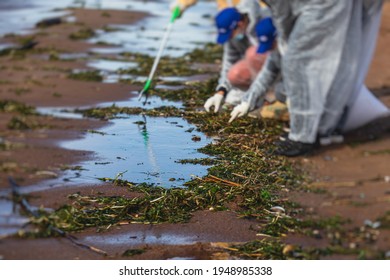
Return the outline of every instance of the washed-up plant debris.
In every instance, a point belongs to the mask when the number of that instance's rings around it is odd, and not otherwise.
[[[85,40],[91,38],[95,36],[95,31],[89,28],[83,27],[85,28],[82,28],[76,32],[73,33],[69,35],[69,38],[73,40]]]
[[[162,107],[153,109],[121,107],[115,105],[105,108],[94,108],[77,111],[85,116],[106,120],[137,114],[142,114],[155,117],[182,117],[196,126],[197,130],[216,138],[214,142],[200,149],[201,152],[212,157],[211,159],[182,159],[182,164],[211,164],[207,175],[202,178],[197,178],[185,183],[183,188],[166,188],[145,183],[137,184],[122,179],[120,175],[115,178],[99,178],[104,182],[111,183],[113,188],[124,188],[128,191],[126,195],[114,196],[99,194],[93,196],[76,193],[69,196],[69,203],[51,212],[41,210],[38,217],[31,218],[31,222],[40,229],[35,236],[52,236],[56,233],[49,230],[54,227],[68,232],[79,231],[92,226],[101,231],[114,225],[137,223],[147,224],[168,223],[184,223],[189,221],[195,211],[231,211],[236,213],[238,217],[257,221],[259,240],[227,248],[229,253],[239,258],[260,259],[303,259],[318,258],[332,254],[357,254],[363,258],[368,254],[363,250],[359,250],[343,241],[343,237],[349,240],[359,240],[361,232],[350,236],[340,226],[348,222],[341,219],[316,220],[308,218],[303,209],[298,205],[290,201],[287,195],[290,190],[306,189],[307,179],[297,165],[282,157],[273,155],[273,142],[281,134],[285,123],[278,121],[243,117],[229,125],[229,112],[225,111],[218,114],[206,113],[201,108],[205,101],[215,90],[217,84],[216,73],[212,73],[206,81],[187,83],[183,89],[175,91],[152,89],[150,93],[165,99],[183,102],[184,108]],[[190,66],[194,61],[212,63],[221,58],[221,48],[214,45],[207,45],[210,50],[209,57],[199,57],[207,52],[196,51],[181,58],[163,58],[160,70],[167,75],[184,76],[198,74],[203,72]],[[288,234],[297,234],[312,238],[327,238],[332,245],[321,249],[315,249],[295,247],[284,243],[283,238]],[[128,59],[138,62],[139,69],[123,71],[130,74],[143,75],[149,73],[153,58],[142,55],[124,54]],[[128,251],[125,256],[144,253],[142,251]]]
[[[207,67],[193,67],[192,63],[214,63],[221,59],[221,53],[222,49],[221,46],[214,44],[207,44],[204,48],[195,50],[192,52],[178,58],[162,57],[159,63],[158,69],[158,73],[163,76],[177,76],[179,77],[210,73]],[[137,63],[139,67],[126,70],[120,70],[119,74],[129,74],[143,76],[147,76],[153,64],[154,58],[147,55],[131,53],[122,53],[123,56]]]
[[[20,148],[24,148],[26,145],[22,143],[17,143],[4,140],[0,137],[0,151],[7,151]]]
[[[242,217],[257,219],[263,223],[271,222],[274,217],[269,215],[269,211],[273,206],[280,205],[286,208],[290,205],[281,199],[278,194],[280,187],[293,187],[299,184],[301,179],[292,167],[283,160],[257,148],[264,146],[269,139],[254,137],[249,142],[244,135],[236,135],[236,137],[212,144],[202,149],[220,160],[218,164],[210,168],[208,176],[185,183],[185,188],[177,188],[169,189],[142,184],[136,184],[116,178],[102,178],[102,180],[111,182],[118,187],[126,187],[129,191],[129,197],[92,197],[75,194],[71,196],[73,203],[59,209],[46,217],[56,226],[65,230],[78,230],[93,226],[105,226],[125,221],[132,223],[159,223],[166,222],[175,223],[188,221],[194,211],[201,210],[227,210],[232,203],[236,204],[238,208],[237,213]],[[267,232],[276,236],[289,229],[277,223],[278,229],[269,230],[266,226]],[[279,217],[280,221],[291,219],[287,217]],[[246,119],[241,122],[246,123]]]
[[[103,80],[103,76],[101,75],[99,71],[95,70],[93,71],[81,71],[76,73],[72,73],[67,76],[71,79],[85,81],[91,81],[100,82]]]
[[[143,114],[147,116],[156,117],[178,117],[182,116],[182,111],[174,107],[168,106],[164,106],[152,109],[146,109],[139,107],[119,107],[114,104],[109,107],[102,108],[80,109],[75,112],[83,114],[82,116],[101,119],[107,120],[110,119],[119,118],[123,115],[136,115]]]
[[[7,128],[11,130],[20,130],[37,129],[50,127],[38,118],[39,114],[34,107],[25,104],[17,101],[11,100],[0,100],[0,113],[8,113],[12,115],[11,119],[7,122]]]
[[[36,109],[33,107],[17,101],[11,100],[0,100],[0,112],[13,113],[17,113],[23,115],[37,115]]]

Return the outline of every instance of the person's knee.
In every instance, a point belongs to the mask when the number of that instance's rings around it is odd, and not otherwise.
[[[228,73],[227,72],[227,77],[231,84],[236,87],[245,88],[249,86],[252,80],[252,77],[250,68],[246,60],[241,60],[232,66]]]

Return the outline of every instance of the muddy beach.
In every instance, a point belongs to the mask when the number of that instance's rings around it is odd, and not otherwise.
[[[220,116],[210,116],[201,110],[204,100],[211,94],[219,69],[221,49],[215,46],[212,22],[213,2],[204,1],[182,18],[180,26],[174,29],[167,52],[170,57],[162,60],[155,89],[147,105],[143,106],[137,97],[149,70],[170,11],[162,11],[168,3],[156,1],[126,3],[118,0],[108,7],[89,4],[85,7],[61,8],[53,16],[59,20],[26,32],[4,31],[0,43],[0,234],[0,259],[280,259],[390,259],[390,134],[368,142],[355,142],[324,148],[312,156],[289,160],[269,155],[270,145],[285,124],[281,121],[246,118],[231,126],[227,125],[228,111]],[[377,49],[366,84],[386,105],[390,107],[390,77],[388,47],[390,40],[390,3],[386,2]],[[19,195],[13,195],[9,177],[19,186]],[[22,207],[21,201],[27,201],[37,216],[31,214]],[[188,39],[188,30],[201,34]]]

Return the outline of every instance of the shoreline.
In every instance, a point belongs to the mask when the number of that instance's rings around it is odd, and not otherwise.
[[[300,202],[314,216],[332,217],[339,212],[355,221],[349,227],[359,227],[368,219],[374,222],[386,209],[390,210],[387,200],[377,201],[377,196],[387,198],[388,182],[373,179],[387,176],[388,154],[374,154],[378,151],[385,151],[389,144],[389,137],[375,142],[371,142],[356,148],[346,145],[325,151],[311,158],[300,158],[292,162],[303,165],[303,169],[310,171],[320,181],[312,185],[312,190],[303,193],[292,189],[286,195],[290,195],[293,201]],[[238,219],[233,211],[225,212],[199,211],[185,224],[164,224],[152,226],[146,225],[127,225],[115,226],[110,230],[97,235],[95,227],[74,235],[85,241],[88,236],[115,237],[127,232],[137,240],[142,237],[142,232],[155,236],[171,236],[179,232],[185,232],[184,237],[178,236],[178,244],[167,244],[160,240],[161,244],[146,243],[137,244],[136,248],[147,248],[143,254],[131,256],[131,259],[164,259],[176,257],[201,259],[232,258],[225,249],[238,241],[243,242],[257,239],[254,229],[258,225],[256,221],[250,220]],[[99,82],[69,80],[64,72],[86,66],[84,61],[41,61],[38,53],[19,60],[8,57],[0,57],[2,64],[9,65],[1,72],[1,80],[12,82],[0,84],[2,97],[24,102],[30,105],[48,106],[61,105],[92,105],[111,100],[116,101],[126,99],[131,88],[135,90],[140,87],[123,84],[103,84]],[[46,127],[29,131],[11,130],[7,129],[7,123],[15,116],[15,112],[1,113],[0,127],[6,134],[0,136],[8,140],[27,143],[28,147],[0,151],[2,166],[11,158],[18,164],[5,166],[3,174],[17,174],[21,178],[29,178],[19,182],[23,185],[30,185],[28,182],[42,180],[36,176],[37,170],[47,170],[57,172],[62,164],[75,164],[78,159],[84,159],[89,153],[66,151],[55,146],[55,142],[65,138],[82,137],[88,129],[96,129],[109,123],[96,120],[63,120],[50,117],[28,116],[27,121],[37,119],[38,124],[44,123]],[[36,239],[25,239],[10,238],[0,240],[0,255],[8,259],[71,259],[75,258],[88,259],[100,259],[102,256],[83,250],[60,238]],[[71,41],[67,39],[70,34],[79,30],[79,27],[58,25],[49,28],[54,37],[42,34],[35,38],[40,41],[38,48],[59,49],[71,52],[85,51],[90,45],[82,41]],[[61,207],[63,201],[68,201],[68,195],[76,192],[76,187],[52,192],[44,192],[32,198],[32,204],[55,208]],[[101,17],[102,10],[90,11],[74,11],[80,16],[90,18],[87,25],[93,29],[101,27],[114,19],[119,20],[128,20],[129,12],[121,12],[107,11],[111,17]],[[113,188],[110,184],[97,185],[78,190],[81,195],[93,196],[101,192],[111,195],[130,196],[124,189]],[[315,233],[313,238],[292,235],[290,243],[306,248],[328,239],[337,241],[336,235],[330,238],[320,231],[320,238]],[[390,250],[390,241],[388,229],[381,230],[381,234],[375,232],[367,226],[364,233],[376,238],[374,250]],[[379,67],[370,72],[369,83],[378,87],[390,86],[385,78],[388,72]],[[110,258],[128,258],[120,255],[130,246],[119,245],[111,246],[103,243],[101,247],[110,253]],[[386,32],[379,43],[379,54],[373,64],[382,63],[386,56],[384,50],[388,41],[382,41],[388,37],[388,29],[384,28],[380,32]],[[133,23],[146,14],[131,14]],[[385,94],[382,98],[386,104],[390,104],[390,96]],[[3,188],[7,187],[7,179],[2,175],[1,181]],[[390,5],[385,5],[385,13],[390,15]],[[327,189],[324,194],[315,193],[321,189]],[[355,163],[348,166],[341,164],[349,161]],[[332,258],[350,257],[336,254]],[[372,204],[376,204],[375,211],[369,210]],[[386,19],[383,24],[390,25]],[[361,176],[365,171],[368,176]],[[366,152],[371,156],[364,156]]]

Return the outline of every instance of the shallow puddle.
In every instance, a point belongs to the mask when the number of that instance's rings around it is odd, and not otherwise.
[[[147,109],[151,109],[160,107],[165,106],[172,106],[177,108],[181,108],[182,107],[182,103],[159,98],[158,96],[149,96],[146,103],[145,104],[143,103],[144,99],[144,98],[140,101],[138,100],[138,96],[137,98],[133,98],[129,100],[124,101],[112,102],[107,102],[100,105],[100,107],[108,107],[114,105],[118,107],[141,107]],[[132,92],[132,94],[134,94],[138,95],[138,92]]]
[[[69,61],[74,60],[78,60],[87,59],[89,55],[86,53],[62,53],[64,54],[59,54],[58,57],[61,60]]]
[[[29,220],[28,218],[24,217],[19,214],[19,207],[15,206],[13,202],[12,201],[0,198],[0,238],[4,236],[5,236],[17,233],[23,225],[27,223]]]
[[[207,172],[207,166],[177,163],[178,160],[187,159],[203,158],[208,156],[197,152],[197,149],[207,145],[212,140],[196,130],[194,126],[181,118],[148,117],[141,115],[123,115],[118,119],[114,119],[105,127],[96,131],[89,131],[83,139],[60,143],[61,147],[73,150],[93,151],[95,155],[93,159],[78,163],[78,170],[67,170],[62,178],[48,181],[23,190],[27,192],[42,190],[52,187],[77,184],[82,185],[90,183],[98,183],[97,178],[114,178],[121,173],[121,178],[136,183],[147,183],[165,187],[180,187],[194,176],[203,177]],[[82,118],[81,114],[73,113],[71,108],[37,108],[38,112],[56,117],[75,118]],[[182,107],[182,103],[163,100],[156,96],[151,96],[143,108],[149,109],[164,106]],[[97,107],[108,107],[114,104],[119,107],[143,107],[142,103],[136,97],[128,100],[114,103],[110,102],[101,104]]]
[[[100,74],[103,78],[103,83],[118,83],[122,81],[128,80],[134,82],[138,82],[142,83],[146,82],[147,78],[146,76],[139,76],[127,74],[119,74],[106,71],[101,71]],[[172,83],[182,82],[183,83],[193,79],[193,77],[183,77],[167,76],[163,77],[162,76],[158,77],[158,79],[163,82]],[[159,88],[159,85],[157,85],[156,88]]]
[[[104,42],[116,46],[112,48],[93,48],[92,51],[100,54],[127,52],[140,53],[155,56],[171,15],[169,7],[171,0],[159,1],[150,1],[138,0],[129,2],[126,9],[151,13],[153,17],[148,17],[133,25],[112,25],[110,26],[119,30],[112,32],[100,32],[100,35],[91,39],[90,43]],[[196,5],[187,10],[185,14],[175,22],[174,26],[167,45],[164,54],[173,57],[181,56],[206,43],[215,41],[215,30],[212,16],[216,11],[216,5],[214,1],[199,1]],[[120,0],[116,5],[112,3],[109,5],[120,7]],[[103,2],[102,7],[105,7]]]
[[[128,93],[136,96],[127,100],[112,102],[107,102],[99,104],[97,107],[103,108],[108,107],[114,106],[121,107],[141,107],[147,109],[151,109],[160,107],[165,106],[172,106],[178,108],[182,108],[183,106],[181,102],[172,101],[161,98],[157,96],[149,96],[147,101],[144,105],[144,99],[140,100],[138,98],[139,91],[132,91]],[[40,107],[36,108],[37,112],[43,115],[48,115],[60,118],[76,119],[80,119],[84,118],[82,114],[74,112],[77,109],[87,109],[90,107],[86,106],[87,107],[77,107],[79,108],[71,107]]]
[[[82,114],[76,113],[74,113],[74,109],[66,107],[39,107],[35,110],[40,114],[53,116],[58,118],[75,119],[81,119],[83,118]]]
[[[93,68],[104,71],[113,72],[114,72],[118,71],[122,69],[125,70],[131,68],[135,68],[138,64],[133,62],[128,62],[112,60],[107,60],[103,59],[101,60],[92,60],[87,63],[87,66]]]
[[[84,139],[62,143],[60,147],[76,150],[86,150],[96,152],[96,157],[92,160],[84,162],[80,164],[84,170],[76,172],[81,176],[68,174],[66,178],[71,182],[83,183],[90,182],[102,177],[115,178],[118,173],[122,174],[121,178],[136,183],[148,183],[166,187],[179,186],[193,177],[206,175],[207,167],[194,165],[183,165],[176,162],[181,159],[192,159],[206,156],[196,152],[198,148],[203,147],[211,141],[203,135],[195,131],[193,126],[180,118],[156,118],[140,116],[127,116],[126,118],[113,120],[111,125],[100,130],[88,133]],[[196,139],[195,143],[192,139]]]
[[[146,77],[141,77],[125,74],[117,74],[122,70],[126,70],[135,68],[138,64],[134,62],[119,61],[115,60],[99,59],[95,59],[88,62],[87,65],[88,67],[93,68],[99,70],[100,74],[103,78],[103,83],[117,83],[123,80],[128,80],[144,82],[146,79]]]
[[[131,69],[136,68],[138,64],[134,62],[120,61],[116,60],[100,59],[91,59],[87,64],[88,68],[93,68],[99,71],[99,73],[103,78],[102,83],[117,83],[128,80],[128,81],[144,83],[147,79],[147,76],[143,76],[128,74],[121,74],[121,70],[127,70]],[[204,77],[201,75],[196,75],[192,76],[159,76],[158,79],[159,81],[167,83],[182,83],[184,86],[184,83],[190,81],[200,80]],[[175,90],[183,88],[183,86],[157,85],[156,88],[165,89]],[[74,74],[85,73],[90,70],[82,69],[75,69],[72,71]]]
[[[84,242],[91,243],[97,246],[102,245],[118,246],[122,246],[126,245],[131,247],[132,246],[137,246],[145,244],[154,245],[191,245],[199,242],[199,238],[195,234],[191,236],[187,235],[182,235],[178,233],[161,233],[157,234],[152,232],[144,231],[134,231],[116,235],[104,235],[88,236],[83,239]]]
[[[54,1],[40,0],[32,0],[28,1],[24,0],[0,0],[0,36],[11,33],[18,34],[26,34],[31,33],[31,28],[33,28],[36,23],[43,19],[63,16],[70,13],[67,11],[53,10],[70,6],[75,1],[71,0],[58,0]]]
[[[18,47],[17,46],[16,44],[6,43],[0,43],[0,52],[7,49],[12,48]]]

